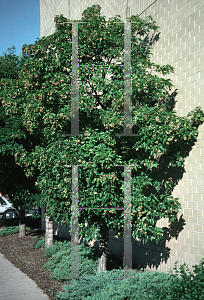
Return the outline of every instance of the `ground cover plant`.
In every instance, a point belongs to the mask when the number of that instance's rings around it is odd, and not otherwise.
[[[95,5],[84,10],[78,29],[79,37],[79,64],[83,66],[79,71],[79,106],[80,134],[86,135],[65,137],[71,130],[71,106],[72,29],[72,24],[62,15],[55,17],[56,27],[54,34],[40,39],[32,45],[24,45],[22,51],[29,57],[21,69],[17,80],[1,79],[0,99],[5,113],[11,120],[20,119],[22,130],[17,132],[12,122],[9,130],[13,133],[13,153],[15,160],[23,169],[27,178],[33,179],[39,173],[35,180],[35,184],[42,196],[38,205],[45,206],[47,215],[72,226],[72,170],[70,166],[82,164],[79,168],[79,233],[86,242],[99,238],[98,271],[106,271],[107,261],[108,229],[115,229],[118,235],[124,238],[124,210],[118,211],[115,207],[124,207],[124,168],[117,165],[132,165],[131,170],[131,222],[132,238],[138,238],[144,243],[149,240],[158,242],[163,239],[164,230],[156,226],[158,220],[166,217],[171,225],[176,220],[180,207],[179,199],[170,196],[176,181],[170,174],[180,168],[184,171],[184,157],[189,154],[187,150],[184,156],[182,151],[197,142],[198,128],[204,119],[204,112],[198,106],[185,117],[178,117],[170,104],[175,94],[172,82],[167,76],[175,70],[169,65],[160,66],[151,61],[151,42],[158,28],[150,16],[145,21],[135,15],[127,19],[132,22],[131,28],[132,102],[132,132],[140,136],[115,136],[123,133],[124,61],[124,28],[119,15],[106,21],[100,13],[100,5]],[[26,143],[25,132],[29,134],[29,144]],[[117,62],[123,67],[114,67]]]
[[[29,209],[35,205],[34,203],[36,199],[36,192],[34,183],[35,181],[35,176],[31,178],[26,177],[24,170],[15,160],[15,152],[18,147],[21,147],[21,143],[26,147],[32,147],[32,138],[23,126],[23,119],[19,116],[15,116],[15,118],[6,112],[1,101],[0,103],[0,130],[1,134],[0,139],[0,189],[3,194],[8,194],[10,202],[13,202],[14,207],[20,210],[19,231],[22,236],[25,234],[25,213],[24,208]],[[27,60],[27,56],[19,56],[15,55],[15,46],[12,46],[12,48],[8,48],[7,53],[5,51],[3,56],[0,56],[0,81],[3,80],[4,84],[10,83],[15,86],[18,79],[20,70]],[[2,85],[0,85],[0,90],[1,92]],[[18,137],[20,137],[21,142],[20,143]],[[21,138],[23,138],[23,143],[22,141]]]
[[[3,228],[0,232],[0,236],[5,236],[15,233],[19,232],[19,226],[12,226],[8,227],[4,229]]]
[[[132,279],[124,279],[124,273],[120,266],[101,273],[96,272],[96,269],[91,271],[94,274],[86,274],[86,279],[64,281],[62,277],[58,280],[54,279],[53,273],[45,269],[44,265],[53,266],[52,270],[59,266],[59,260],[63,261],[63,252],[67,258],[66,250],[70,250],[70,241],[65,241],[55,237],[53,246],[45,249],[45,240],[43,232],[37,231],[29,231],[23,239],[19,239],[18,234],[11,233],[7,236],[0,237],[0,252],[4,254],[13,264],[35,281],[38,286],[46,292],[50,299],[81,299],[114,299],[121,300],[140,299],[144,300],[149,299],[167,299],[171,300],[190,299],[203,300],[204,296],[203,292],[204,286],[204,259],[195,267],[193,272],[186,272],[186,268],[185,264],[178,268],[177,265],[167,274],[160,272],[154,272],[133,270]],[[92,250],[87,248],[86,253],[93,254]],[[56,254],[59,253],[59,259],[58,261]],[[94,257],[97,261],[97,256]]]
[[[113,299],[122,300],[139,299],[137,300],[157,299],[161,300],[165,299],[170,300],[191,299],[204,300],[204,258],[199,265],[194,265],[194,271],[188,273],[185,269],[185,264],[180,267],[180,273],[177,269],[176,264],[174,268],[178,273],[173,274],[171,269],[168,274],[161,272],[154,272],[146,271],[142,273],[134,272],[132,274],[132,278],[124,279],[123,274],[124,274],[123,270],[117,270],[107,271],[93,275],[87,276],[88,278],[78,281],[73,279],[70,285],[64,286],[65,292],[61,292],[55,297],[58,299],[82,300],[86,299],[95,300],[99,299],[104,300]]]
[[[52,247],[45,248],[45,238],[40,238],[34,246],[34,249],[45,249],[45,254],[46,258],[50,258],[50,261],[43,267],[47,270],[51,271],[53,274],[53,278],[58,280],[63,281],[70,277],[71,265],[71,241],[55,241]],[[79,246],[80,250],[79,252],[80,254],[80,274],[82,275],[91,274],[95,274],[97,255],[98,251],[94,248],[91,248],[83,243]],[[115,268],[122,268],[122,262],[114,258],[109,256],[108,259],[108,270]]]
[[[179,267],[180,273],[177,269],[177,263],[175,264],[174,271],[174,274],[171,269],[168,274],[161,272],[154,272],[146,271],[142,273],[135,270],[133,270],[131,279],[124,279],[124,272],[121,267],[100,273],[96,272],[97,256],[96,249],[92,249],[84,245],[85,244],[80,245],[80,272],[81,280],[70,280],[71,258],[71,241],[57,242],[51,247],[45,249],[45,256],[50,259],[43,267],[45,269],[51,272],[53,278],[63,282],[69,278],[71,284],[62,286],[65,291],[59,293],[56,297],[56,299],[68,299],[72,300],[91,299],[99,299],[107,300],[111,298],[119,300],[130,299],[166,299],[170,300],[181,299],[204,299],[203,291],[204,287],[204,258],[199,265],[194,266],[194,272],[187,272],[185,263]],[[43,239],[41,239],[35,244],[41,247]]]

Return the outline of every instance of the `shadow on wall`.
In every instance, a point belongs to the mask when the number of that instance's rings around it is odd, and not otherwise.
[[[163,239],[157,245],[155,241],[150,241],[144,244],[141,242],[132,238],[132,267],[135,268],[154,269],[152,268],[158,269],[161,263],[168,261],[170,254],[171,249],[165,246],[167,241],[173,238],[178,238],[180,232],[184,229],[185,221],[181,215],[179,219],[167,227],[161,227],[164,231]],[[108,254],[117,258],[117,259],[122,261],[123,257],[124,247],[124,239],[120,237],[116,238],[114,236],[116,233],[116,231],[109,231]],[[98,250],[99,242],[97,241],[93,241],[89,244]]]
[[[166,241],[170,241],[173,237],[177,240],[179,233],[183,230],[185,225],[185,221],[182,214],[179,219],[178,219],[167,227],[161,227],[164,231],[163,238],[157,245],[155,241],[150,241],[144,244],[138,240],[132,239],[132,264],[133,268],[156,269],[164,262],[167,262],[170,256],[171,249],[168,247],[166,247]],[[158,161],[159,167],[157,170],[152,171],[151,176],[153,180],[163,179],[163,185],[159,193],[163,195],[166,189],[165,182],[171,177],[173,183],[171,193],[174,188],[182,178],[185,171],[184,167],[180,167],[174,168],[168,166],[167,157],[168,159],[168,152],[165,156],[161,156]],[[110,256],[115,256],[119,260],[123,261],[124,243],[124,239],[119,237],[115,239],[116,231],[110,231],[109,232],[108,252]],[[71,240],[71,236],[69,232],[70,229],[69,226],[65,226],[60,225],[54,221],[54,231],[59,237]],[[188,156],[191,150],[195,143],[193,142],[185,146],[185,150],[181,142],[177,144],[182,157],[184,158]],[[143,195],[148,197],[151,193],[160,196],[153,186],[143,188]],[[177,92],[175,91],[171,96],[167,104],[169,110],[173,110],[175,103],[175,99]],[[42,211],[42,218],[41,229],[45,231],[44,215],[44,211]],[[90,243],[94,248],[98,249],[99,242],[94,240]]]
[[[185,224],[186,224],[182,214],[177,220],[173,222],[167,227],[162,227],[163,231],[163,238],[157,245],[155,241],[150,241],[144,244],[141,242],[132,238],[132,264],[133,268],[156,269],[164,262],[166,263],[170,256],[171,249],[166,246],[166,241],[169,241],[173,238],[178,239],[179,234],[184,228]],[[168,158],[169,153],[166,153],[166,155],[161,156],[159,160],[158,159],[159,168],[155,170],[152,170],[151,177],[154,180],[162,180],[163,185],[158,193],[154,187],[150,186],[143,189],[143,195],[148,197],[151,193],[158,196],[164,194],[166,189],[165,183],[171,176],[172,180],[172,189],[169,191],[172,193],[175,187],[182,178],[185,171],[184,167],[169,167]],[[109,231],[108,253],[122,260],[123,256],[124,248],[124,239],[120,238],[115,238],[116,231]],[[185,145],[185,149],[181,141],[177,143],[178,150],[180,153],[181,157],[186,158],[189,154],[195,144],[195,141]],[[167,110],[172,111],[175,107],[177,91],[176,89],[169,97],[166,106]],[[94,248],[98,249],[99,241],[93,241],[92,244]]]
[[[132,238],[132,264],[133,268],[138,268],[151,269],[155,268],[157,269],[162,262],[167,262],[170,255],[170,251],[171,249],[165,246],[167,239],[168,241],[172,238],[178,238],[179,234],[184,228],[185,222],[181,215],[180,219],[173,223],[168,227],[163,227],[164,233],[162,242],[161,240],[158,245],[153,241],[144,244],[141,242]],[[116,238],[114,236],[116,235],[116,231],[109,230],[108,254],[112,257],[114,257],[119,261],[121,261],[122,266],[124,247],[124,239],[120,237]],[[63,226],[54,221],[54,234],[61,238],[71,240],[70,230],[70,226]],[[44,209],[42,208],[41,230],[45,231],[44,213]],[[93,247],[98,250],[99,242],[94,240],[89,243],[89,246]],[[85,241],[84,244],[88,245]],[[81,239],[81,244],[83,242]]]

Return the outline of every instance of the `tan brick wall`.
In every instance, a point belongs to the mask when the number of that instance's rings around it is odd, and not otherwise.
[[[55,29],[54,17],[57,15],[64,14],[64,16],[68,18],[70,14],[70,9],[69,0],[40,0],[40,37],[47,36],[53,34]]]
[[[171,64],[175,69],[175,74],[170,77],[178,91],[177,101],[175,109],[178,116],[184,116],[198,106],[204,107],[203,91],[204,79],[204,2],[201,0],[190,1],[184,0],[178,1],[173,0],[169,1],[157,1],[145,12],[140,16],[143,18],[150,14],[160,27],[160,38],[154,48],[152,59],[157,63],[164,64]],[[170,256],[168,260],[165,264],[161,264],[158,269],[165,272],[165,268],[169,269],[175,260],[182,260],[191,268],[195,263],[199,263],[203,256],[204,242],[203,228],[204,220],[204,175],[203,171],[204,165],[204,124],[199,129],[198,141],[192,149],[185,161],[185,169],[186,171],[173,192],[173,196],[179,198],[182,208],[180,212],[185,220],[186,224],[180,234],[176,241],[175,237],[172,241],[166,242],[166,246],[171,249]],[[158,222],[159,227],[162,222]]]
[[[152,59],[155,63],[162,64],[171,64],[175,69],[175,73],[170,76],[175,86],[178,90],[175,109],[178,116],[185,116],[189,112],[200,106],[204,109],[204,4],[203,0],[162,0],[158,1],[148,0],[127,1],[121,0],[87,0],[83,1],[77,0],[72,0],[68,1],[62,0],[53,1],[49,0],[41,0],[41,36],[54,32],[54,26],[50,24],[55,15],[62,13],[72,19],[80,19],[84,9],[98,3],[102,7],[101,14],[106,16],[106,20],[111,17],[117,14],[121,15],[122,20],[132,15],[139,14],[141,18],[151,15],[160,28],[160,38],[153,48],[153,55]],[[199,127],[198,140],[190,152],[185,161],[185,172],[172,193],[173,197],[178,197],[182,207],[178,215],[183,215],[185,222],[184,228],[180,233],[177,239],[173,238],[161,247],[151,244],[143,246],[139,241],[133,241],[133,261],[139,262],[148,268],[160,270],[166,272],[174,266],[176,260],[180,264],[186,263],[191,271],[193,265],[200,262],[201,258],[204,257],[204,142],[204,125]],[[117,243],[111,234],[109,246],[113,252],[120,255],[123,248],[122,241],[120,238]],[[167,220],[161,220],[157,226],[168,226]],[[49,13],[45,13],[48,6]]]
[[[150,4],[154,2],[154,0],[150,0],[140,1],[137,2],[133,0],[126,1],[118,0],[105,1],[93,0],[87,0],[83,1],[77,0],[40,0],[40,24],[41,22],[40,31],[40,35],[41,37],[49,35],[53,33],[55,29],[54,18],[55,15],[64,14],[64,16],[72,20],[81,20],[82,12],[88,7],[99,4],[102,7],[101,14],[105,16],[106,20],[111,17],[115,16],[116,14],[120,14],[124,20],[126,16],[129,17],[131,8],[135,13],[136,9],[140,13],[146,9]]]

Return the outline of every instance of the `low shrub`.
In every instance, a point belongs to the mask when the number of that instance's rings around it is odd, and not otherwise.
[[[0,231],[0,236],[7,236],[13,234],[19,233],[19,226],[12,226],[8,227]],[[26,231],[30,231],[31,230],[30,227],[26,227]]]
[[[33,247],[35,249],[44,249],[45,247],[45,238],[40,238],[40,240],[39,238]]]
[[[0,231],[0,236],[6,236],[20,232],[19,231],[19,226],[12,226],[8,227]]]
[[[50,258],[50,261],[45,264],[43,268],[53,273],[51,277],[57,280],[62,281],[66,281],[70,280],[71,276],[71,245],[70,241],[65,241],[63,242],[57,242],[51,247],[45,249],[45,254],[47,258]],[[97,267],[97,249],[87,247],[82,243],[79,247],[79,275],[82,276],[94,274]]]
[[[65,242],[58,241],[54,243],[53,246],[45,249],[45,254],[46,258],[50,258],[55,255],[55,254],[63,249],[64,250],[66,250],[71,249],[71,245],[70,243],[65,241]]]
[[[147,271],[143,273],[139,273],[136,271],[132,271],[132,278],[125,279],[123,276],[123,270],[113,270],[94,274],[86,279],[81,279],[78,281],[73,279],[71,282],[71,285],[66,285],[62,287],[66,292],[61,292],[57,295],[57,299],[84,300],[82,299],[102,300],[115,299],[119,300],[128,299],[154,299],[154,292],[158,292],[157,299],[169,299],[165,297],[167,294],[165,290],[166,289],[165,285],[169,287],[170,279],[168,275],[164,273],[162,274],[156,272],[154,273]],[[164,283],[163,294],[161,289],[160,282]],[[155,291],[151,291],[152,288]],[[149,298],[150,294],[152,296]]]
[[[56,299],[84,300],[84,299],[95,300],[106,300],[110,299],[121,300],[139,299],[137,300],[156,299],[161,300],[165,299],[170,300],[191,299],[200,300],[204,300],[204,270],[203,266],[204,262],[202,262],[197,266],[195,266],[194,276],[192,273],[186,274],[184,267],[185,264],[180,267],[180,278],[178,271],[174,275],[171,271],[171,275],[161,272],[154,272],[146,271],[143,273],[139,273],[135,271],[132,272],[132,278],[118,278],[123,276],[123,270],[115,270],[99,273],[95,272],[95,275],[86,276],[88,279],[72,280],[70,285],[65,285],[63,288],[66,292],[60,292],[56,297]]]
[[[71,241],[56,241],[53,246],[45,249],[45,256],[51,260],[45,264],[43,268],[50,271],[54,279],[61,281],[68,281],[72,284],[63,286],[65,291],[58,294],[55,299],[86,300],[106,300],[110,299],[121,300],[127,300],[136,299],[140,300],[153,299],[164,300],[162,299],[173,300],[187,299],[200,300],[204,300],[204,258],[199,265],[192,266],[195,271],[187,273],[185,269],[186,265],[185,262],[180,268],[180,273],[177,269],[177,261],[174,268],[174,275],[171,269],[168,274],[161,272],[154,272],[146,271],[142,273],[135,270],[132,271],[132,278],[124,278],[122,269],[121,268],[99,273],[97,273],[97,258],[98,250],[87,246],[83,244],[79,245],[79,273],[80,279],[71,279]],[[36,242],[35,248],[44,248],[45,242],[43,237]]]
[[[172,279],[172,298],[170,299],[185,299],[204,300],[204,258],[203,258],[200,263],[201,264],[193,266],[193,272],[191,273],[187,267],[185,263],[179,267],[180,271],[181,272],[178,271],[177,266],[177,261],[173,269],[175,270],[175,274],[174,275],[171,269],[169,272],[170,276]],[[179,276],[179,281],[178,279]]]

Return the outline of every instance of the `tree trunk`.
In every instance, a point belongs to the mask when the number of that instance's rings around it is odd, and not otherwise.
[[[42,223],[41,218],[42,218],[41,213],[41,208],[42,207],[38,206],[38,212],[40,216],[37,223],[38,225],[39,223],[38,227],[41,228],[41,221]]]
[[[109,238],[108,233],[108,229],[106,228],[102,228],[100,232],[102,236],[99,241],[99,248],[98,257],[97,272],[102,272],[106,271],[107,259],[108,240]]]
[[[53,244],[53,236],[54,232],[53,227],[53,219],[48,216],[46,216],[45,219],[46,226],[45,239],[45,248],[51,247]]]
[[[38,206],[38,212],[41,218],[41,208],[42,207]]]
[[[20,206],[19,219],[19,238],[21,237],[25,237],[25,227],[26,229],[25,220],[25,209],[22,209]]]

